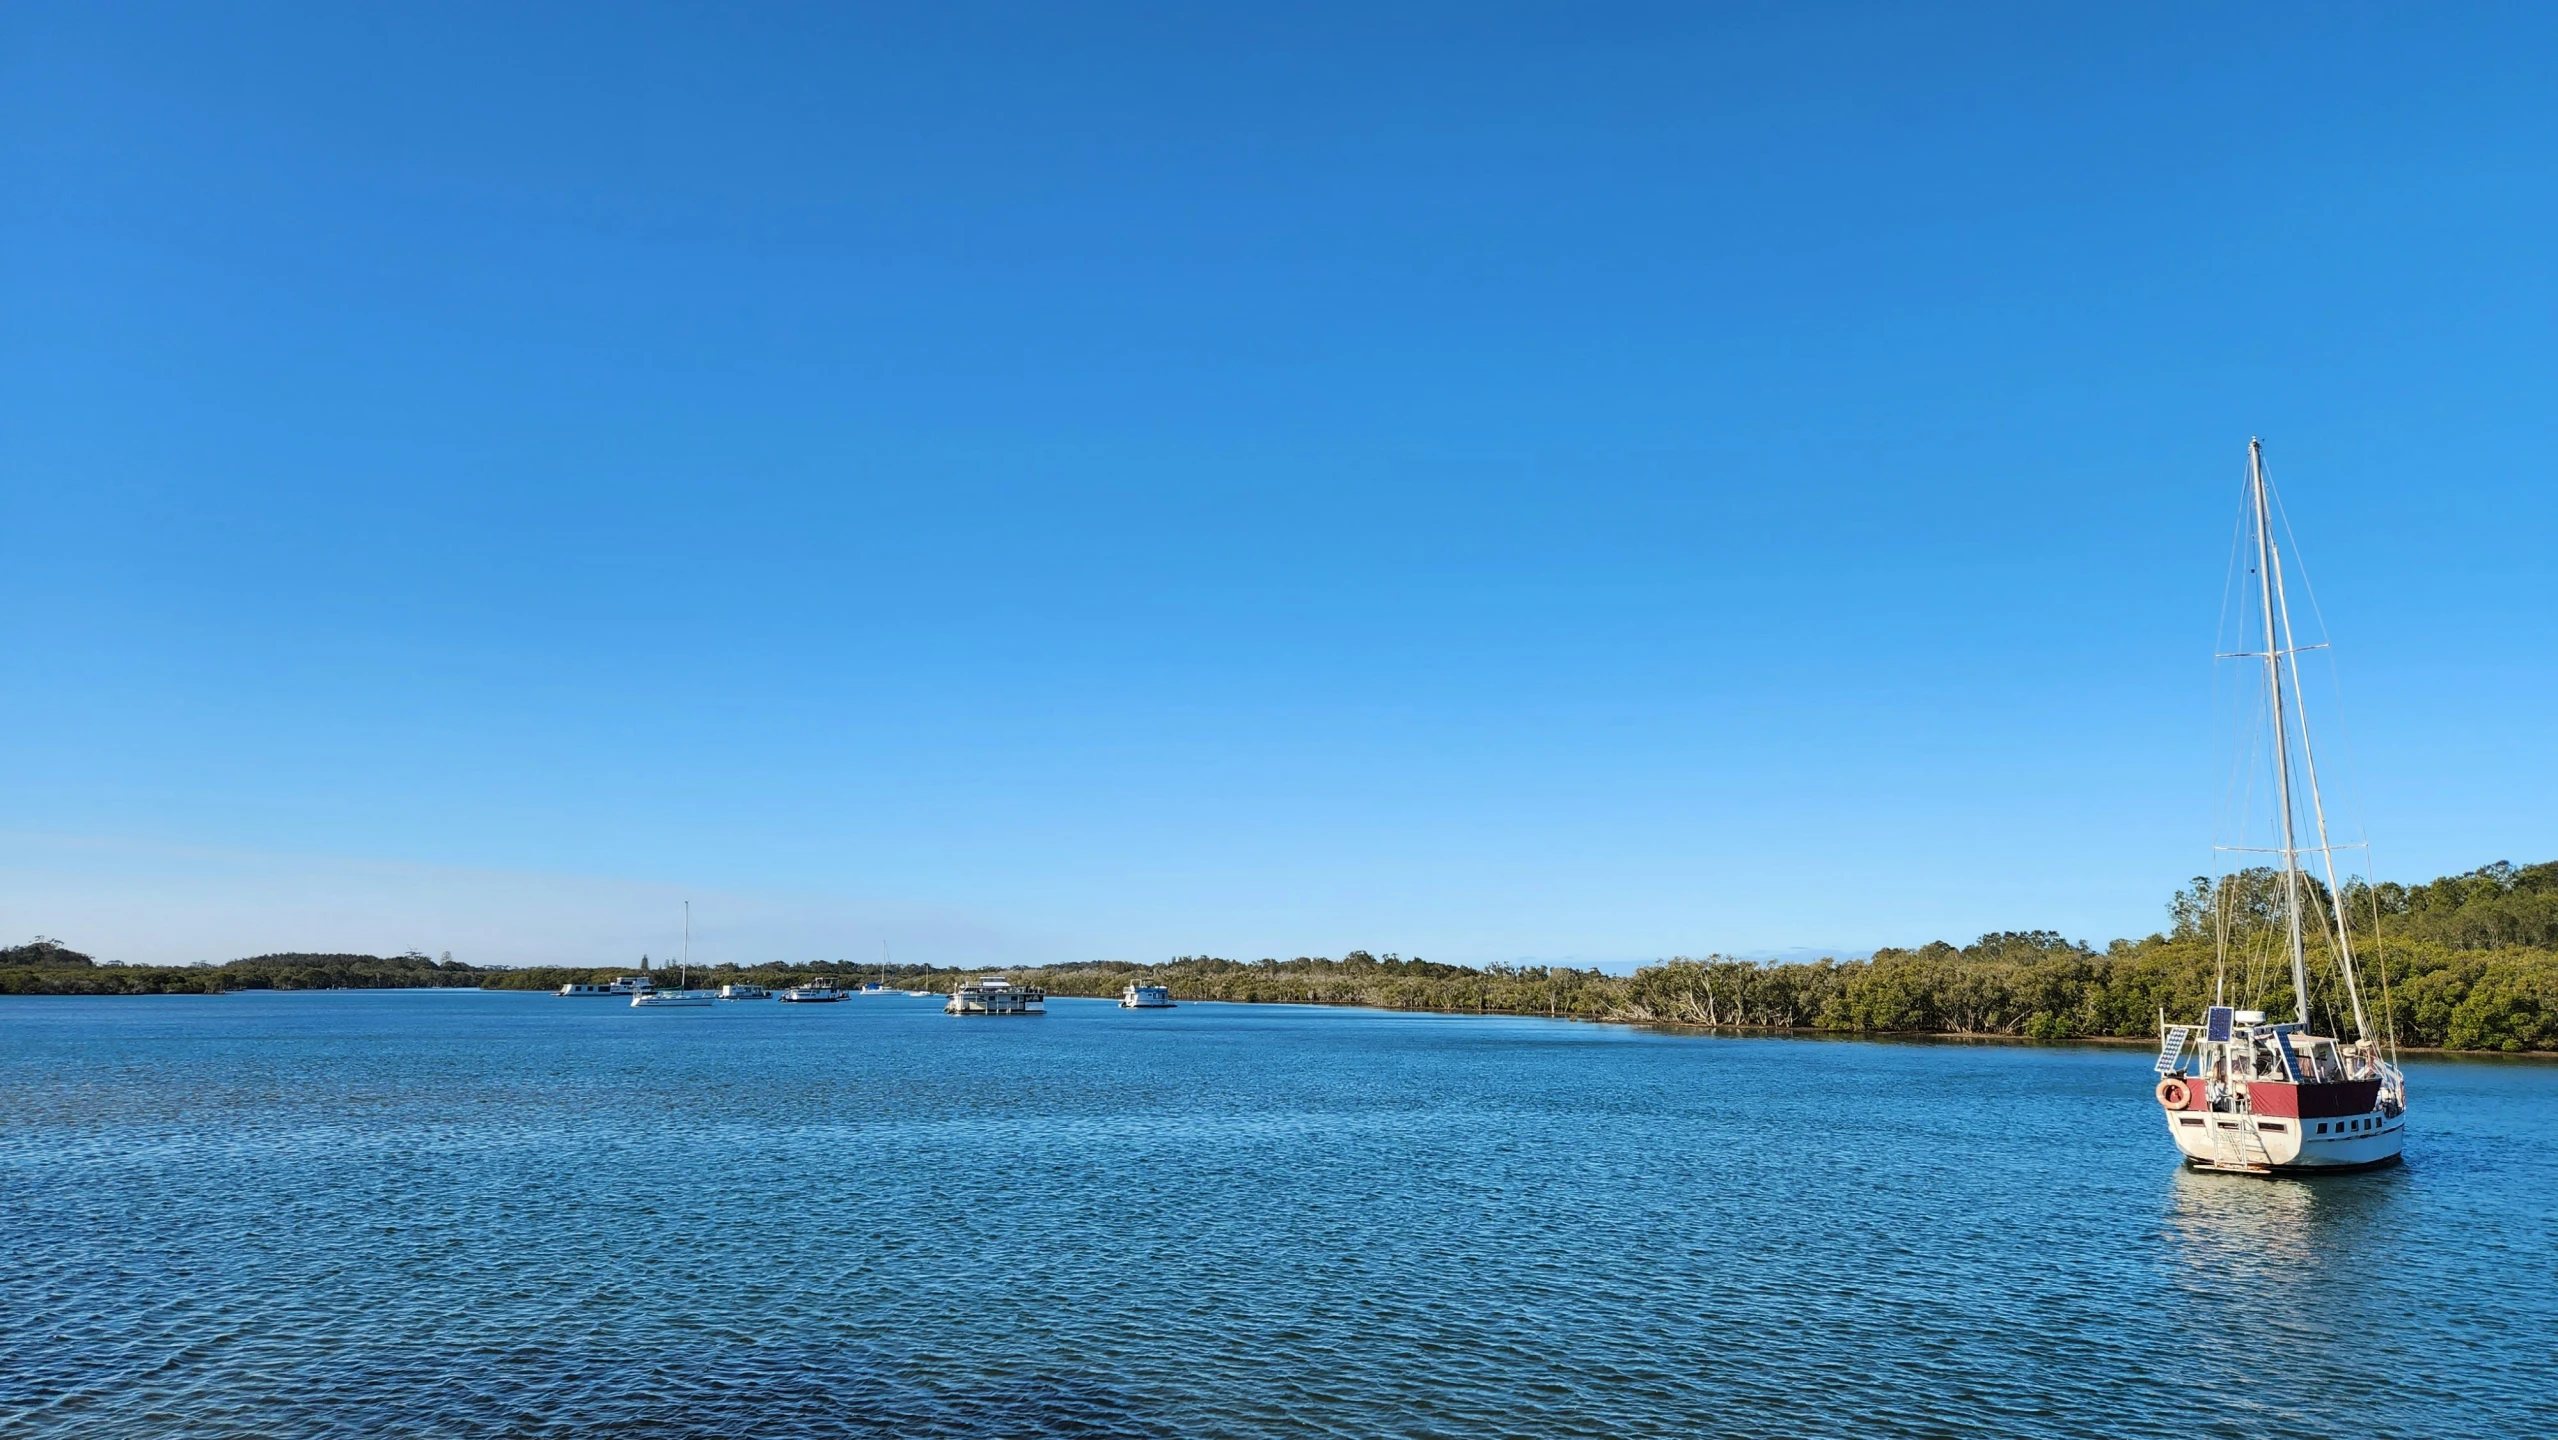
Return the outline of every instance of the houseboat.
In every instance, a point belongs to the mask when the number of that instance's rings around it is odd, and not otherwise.
[[[1161,985],[1147,985],[1131,983],[1124,989],[1119,1002],[1121,1008],[1173,1008],[1175,1003],[1171,998],[1168,987]]]
[[[625,975],[606,983],[569,983],[561,985],[555,993],[558,997],[617,997],[649,994],[655,989],[651,976],[644,973],[637,975]]]
[[[633,996],[629,1004],[634,1008],[695,1008],[712,1006],[716,998],[711,992],[683,989],[679,990],[655,990]]]
[[[786,988],[776,998],[781,1001],[792,1003],[817,1003],[838,1002],[845,999],[847,992],[838,988],[830,981],[822,980]]]
[[[730,983],[722,985],[717,993],[717,999],[731,1001],[760,1000],[770,998],[772,993],[765,987],[752,984]]]
[[[946,1013],[954,1015],[1044,1015],[1044,992],[1037,988],[1016,986],[1002,976],[988,976],[972,982],[963,982],[955,986],[944,1008]]]

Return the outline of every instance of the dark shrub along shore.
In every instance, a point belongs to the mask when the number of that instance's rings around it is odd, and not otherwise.
[[[1354,950],[1341,958],[1242,961],[1195,955],[1153,965],[1103,961],[1011,970],[1009,976],[1063,996],[1115,996],[1129,982],[1167,984],[1179,999],[1327,1004],[1458,1012],[1521,1014],[1743,1030],[2065,1039],[2152,1037],[2162,1008],[2171,1018],[2197,1015],[2212,993],[2218,936],[2226,932],[2232,990],[2286,1015],[2293,1007],[2286,964],[2280,959],[2279,886],[2270,872],[2252,871],[2192,886],[2171,904],[2171,931],[2097,948],[2045,931],[1991,933],[1961,948],[1941,942],[1842,962],[1764,964],[1718,957],[1672,959],[1623,977],[1567,967],[1457,966]],[[2418,886],[2348,884],[2342,898],[2375,1027],[2385,1014],[2402,1046],[2459,1051],[2558,1052],[2558,862],[2521,867],[2501,863]],[[210,965],[159,967],[100,964],[53,941],[0,950],[0,994],[218,993],[234,990],[448,986],[541,990],[628,973],[629,967],[476,968],[445,957],[283,954]],[[932,990],[981,971],[820,961],[801,965],[693,966],[697,986],[741,981],[777,986],[822,977]],[[2313,942],[2313,1010],[2324,1029],[2346,1008],[2321,936]]]

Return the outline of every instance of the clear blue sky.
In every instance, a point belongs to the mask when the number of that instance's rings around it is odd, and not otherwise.
[[[2392,877],[2555,856],[2553,397],[2558,397],[2558,12],[2544,6],[1497,7],[10,7],[0,18],[0,622],[0,927],[139,961],[328,947],[605,962],[674,945],[678,898],[696,898],[698,955],[1009,961],[1391,951],[1466,962],[1869,946],[2041,926],[2096,940],[2158,929],[2170,890],[2211,863],[2212,651],[2247,436],[2264,434],[2338,647],[2360,818]]]

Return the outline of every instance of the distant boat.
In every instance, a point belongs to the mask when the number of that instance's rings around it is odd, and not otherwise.
[[[634,995],[629,1004],[634,1008],[679,1008],[708,1007],[714,1004],[716,998],[711,992],[690,990],[667,990]]]
[[[846,999],[848,993],[838,988],[830,981],[816,981],[808,984],[793,986],[781,991],[776,998],[781,1001],[795,1003],[814,1003],[837,1002]]]
[[[895,993],[886,985],[876,982],[870,982],[862,985],[859,989],[858,993],[865,996],[871,996]]]
[[[733,1001],[771,999],[771,992],[765,987],[751,984],[729,983],[722,986],[717,993],[717,999]]]
[[[2262,630],[2244,641],[2263,648],[2222,657],[2261,662],[2263,711],[2255,722],[2269,748],[2279,858],[2278,925],[2234,926],[2227,885],[2216,896],[2221,975],[2199,1025],[2162,1025],[2155,1094],[2168,1130],[2187,1163],[2198,1168],[2268,1175],[2347,1171],[2393,1164],[2401,1159],[2407,1101],[2391,1035],[2386,1055],[2369,1022],[2333,855],[2330,841],[2296,657],[2307,647],[2295,644],[2260,443],[2250,440],[2247,506],[2252,542],[2250,591]],[[2263,987],[2287,960],[2296,1018],[2270,1025],[2263,1010],[2229,1004],[2226,982],[2232,958]],[[2332,966],[2336,987],[2314,992],[2306,938],[2314,933]],[[2338,1035],[2313,1032],[2313,995],[2323,1003]],[[2302,872],[2306,856],[2318,857],[2324,884]],[[2190,1039],[2193,1069],[2183,1068]],[[2340,1038],[2349,1020],[2355,1038]]]
[[[1132,983],[1124,988],[1119,1004],[1123,1008],[1174,1008],[1175,1003],[1171,998],[1168,987],[1161,985],[1144,985]]]
[[[554,993],[559,997],[607,997],[646,994],[654,990],[653,978],[644,973],[619,977],[607,983],[587,983],[577,982],[562,984]]]
[[[1044,1015],[1044,992],[1036,988],[1015,986],[1002,976],[989,976],[973,982],[964,982],[955,986],[945,1006],[945,1013],[956,1015]]]

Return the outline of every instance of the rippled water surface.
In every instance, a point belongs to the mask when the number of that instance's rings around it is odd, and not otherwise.
[[[2417,1063],[2408,1166],[2314,1183],[2189,1175],[2175,1166],[2136,1050],[1733,1040],[1531,1020],[1202,1004],[1154,1013],[1062,1000],[1041,1020],[950,1019],[919,998],[644,1012],[610,1001],[472,991],[0,1000],[0,1432],[13,1436],[1405,1436],[2558,1434],[2558,1065]]]

